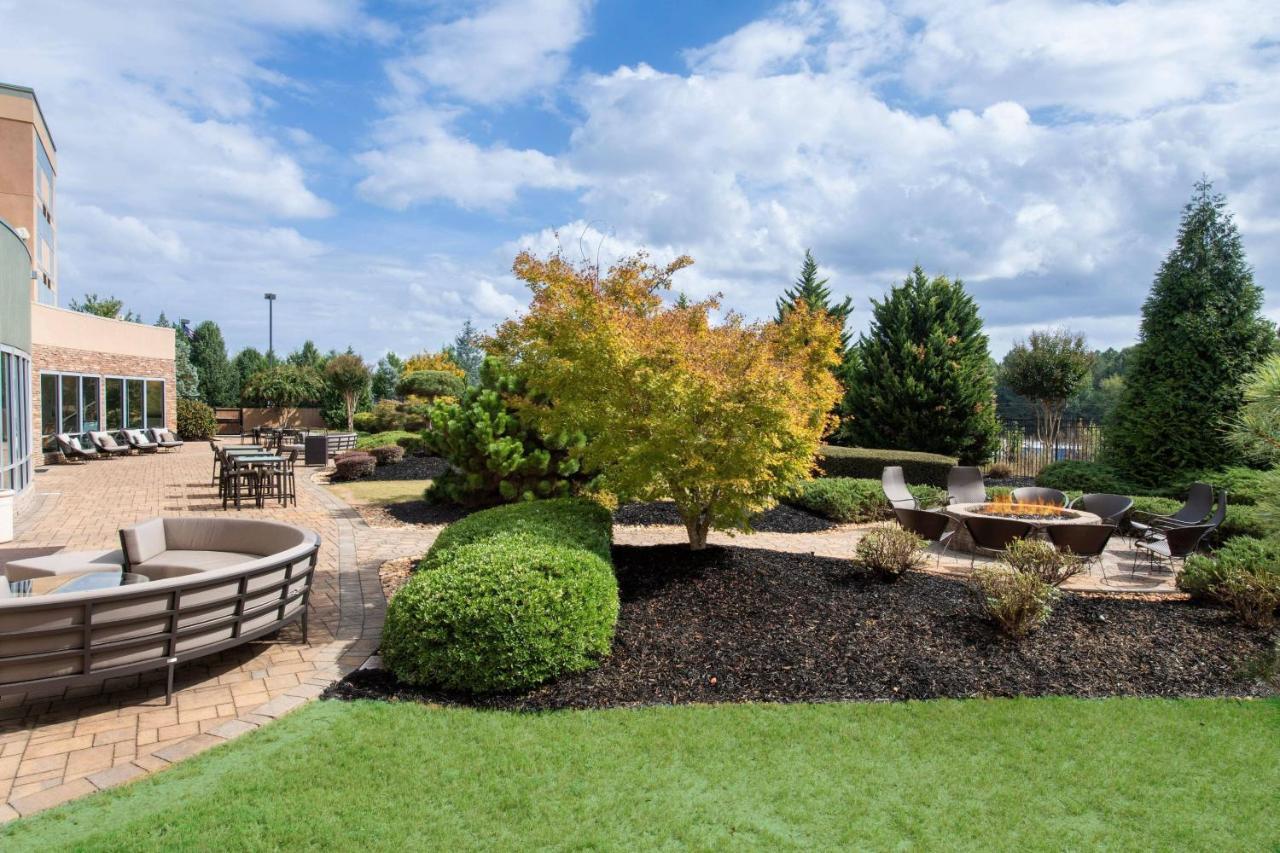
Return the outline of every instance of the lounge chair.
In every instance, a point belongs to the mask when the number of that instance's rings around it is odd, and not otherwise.
[[[970,535],[973,546],[971,557],[971,569],[974,563],[973,557],[977,551],[990,552],[994,557],[1003,554],[1012,542],[1030,536],[1036,529],[1035,525],[1025,521],[995,517],[974,517],[965,517],[964,524]]]
[[[127,455],[132,451],[129,446],[119,444],[111,433],[104,431],[94,431],[88,433],[90,440],[99,452],[108,458],[120,455]]]
[[[1206,483],[1196,482],[1190,488],[1187,499],[1183,506],[1173,514],[1162,516],[1140,511],[1134,512],[1130,522],[1130,529],[1137,538],[1146,538],[1162,530],[1178,527],[1198,525],[1208,516],[1214,502],[1214,492],[1212,486]]]
[[[906,485],[903,470],[900,466],[885,466],[882,471],[882,487],[886,498],[894,509],[904,508],[914,510],[920,509],[919,504]]]
[[[1011,493],[1012,500],[1016,503],[1035,503],[1060,507],[1065,507],[1067,503],[1067,495],[1059,490],[1050,488],[1033,486],[1016,488]]]
[[[67,461],[78,459],[85,461],[92,459],[101,458],[101,455],[93,444],[86,445],[81,441],[80,437],[66,433],[59,433],[54,436],[56,444],[63,457]]]
[[[1145,551],[1149,560],[1153,562],[1158,559],[1168,563],[1170,571],[1174,571],[1174,560],[1184,560],[1189,556],[1195,553],[1206,536],[1215,529],[1209,524],[1203,524],[1171,528],[1167,530],[1153,532],[1149,538],[1136,541],[1134,562],[1130,573],[1136,572],[1139,557]]]
[[[159,451],[159,445],[155,442],[149,439],[143,430],[139,429],[126,429],[122,431],[124,436],[130,447],[140,452],[153,453]]]
[[[1097,561],[1102,568],[1105,581],[1106,571],[1102,556],[1109,541],[1117,529],[1114,524],[1103,523],[1101,524],[1071,524],[1046,526],[1045,531],[1050,541],[1057,550],[1073,554],[1087,562]]]
[[[977,467],[956,466],[950,469],[948,476],[948,504],[984,503],[987,499],[984,479],[981,469]]]
[[[1103,523],[1114,525],[1118,527],[1122,525],[1133,506],[1133,500],[1127,496],[1098,493],[1092,493],[1083,495],[1069,504],[1067,508],[1075,508],[1099,516]]]
[[[165,428],[154,428],[149,431],[150,438],[154,442],[162,449],[167,450],[181,448],[185,443],[176,437],[172,432]]]
[[[946,551],[955,532],[951,525],[953,519],[941,512],[911,508],[895,507],[894,512],[900,525],[905,529],[914,533],[927,541],[939,543],[942,547],[937,559],[939,565],[942,556]]]

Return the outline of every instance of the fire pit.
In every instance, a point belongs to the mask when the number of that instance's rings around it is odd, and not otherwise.
[[[961,523],[951,540],[951,549],[967,552],[973,551],[973,543],[963,523],[965,518],[994,516],[1027,521],[1039,528],[1057,525],[1090,524],[1099,524],[1103,520],[1097,515],[1079,510],[1069,510],[1052,504],[1036,503],[1015,503],[1006,496],[1000,496],[990,502],[955,504],[943,508],[943,512]]]

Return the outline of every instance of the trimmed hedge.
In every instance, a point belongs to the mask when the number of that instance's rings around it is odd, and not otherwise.
[[[399,445],[400,440],[407,437],[412,438],[418,438],[416,433],[403,430],[388,430],[367,435],[362,435],[358,437],[355,445],[357,450],[368,451],[374,448],[389,445]]]
[[[399,679],[407,683],[475,693],[526,689],[560,675],[592,668],[609,650],[619,610],[618,588],[609,559],[611,516],[603,507],[582,499],[561,499],[508,505],[476,513],[443,530],[408,584],[389,602],[382,640],[382,658]]]
[[[373,475],[376,465],[376,460],[372,455],[363,452],[353,451],[337,457],[335,461],[335,472],[332,479],[341,481],[357,479]]]
[[[1036,484],[1041,487],[1052,488],[1067,492],[1095,493],[1128,495],[1145,494],[1147,490],[1125,480],[1111,467],[1102,463],[1071,460],[1063,460],[1046,465],[1036,477]]]
[[[402,461],[406,452],[402,447],[392,444],[373,447],[368,451],[374,458],[378,466],[383,466],[396,464]]]
[[[842,477],[824,477],[805,482],[790,495],[783,498],[783,502],[806,510],[822,517],[841,523],[862,523],[891,517],[893,509],[885,497],[880,479],[861,479]],[[911,485],[909,490],[923,506],[930,507],[946,505],[946,490],[924,485]]]
[[[907,451],[841,447],[832,445],[823,445],[819,451],[817,462],[820,476],[879,480],[885,466],[902,466],[907,483],[945,488],[949,470],[957,464],[957,459],[937,454]]]

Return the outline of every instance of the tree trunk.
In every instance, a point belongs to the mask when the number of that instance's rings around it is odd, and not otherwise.
[[[710,526],[709,512],[705,509],[700,509],[692,516],[687,516],[683,518],[687,531],[691,550],[697,551],[705,549]]]
[[[354,415],[355,401],[353,395],[349,394],[344,394],[344,400],[347,418],[347,433],[354,432],[354,426],[353,419]]]

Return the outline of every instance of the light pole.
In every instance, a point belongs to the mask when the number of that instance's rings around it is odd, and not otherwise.
[[[276,299],[276,294],[268,292],[264,294],[264,298],[268,301],[269,311],[269,344],[267,357],[269,365],[274,365],[273,332],[273,306]]]

